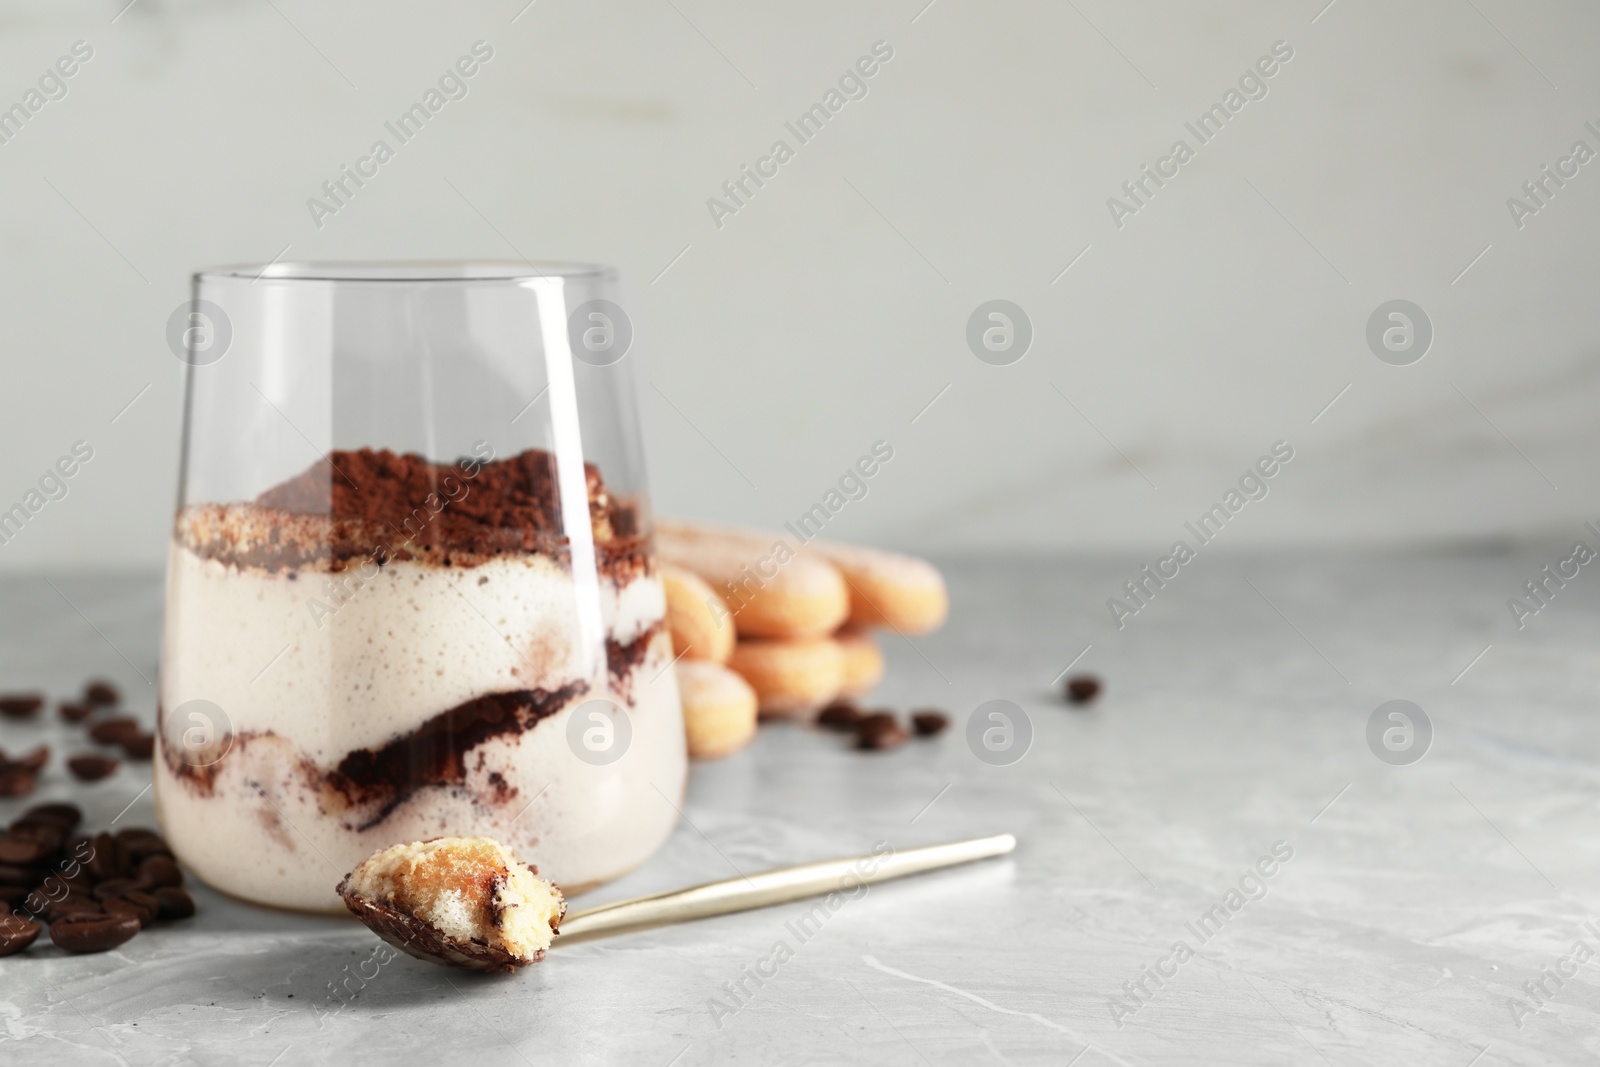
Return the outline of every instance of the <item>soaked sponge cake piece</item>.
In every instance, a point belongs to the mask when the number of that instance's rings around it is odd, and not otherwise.
[[[371,856],[346,877],[337,889],[351,911],[387,940],[418,958],[481,969],[510,970],[541,959],[558,931],[566,905],[560,890],[494,839],[480,838],[438,838],[393,846]]]

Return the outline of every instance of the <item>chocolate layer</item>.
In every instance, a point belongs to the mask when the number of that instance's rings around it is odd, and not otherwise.
[[[378,808],[355,829],[364,830],[378,824],[419,789],[430,786],[460,785],[467,778],[466,755],[471,749],[495,737],[524,732],[563,707],[588,687],[584,682],[574,682],[557,690],[523,689],[485,695],[440,713],[380,748],[351,751],[326,778],[326,784],[357,806]]]
[[[339,797],[335,805],[362,812],[362,820],[351,829],[365,830],[377,825],[422,788],[464,785],[468,773],[467,758],[471,750],[494,738],[525,732],[566,705],[589,687],[578,680],[557,690],[523,689],[487,694],[444,711],[380,747],[349,752],[334,769],[326,769],[302,758],[298,771],[307,788],[321,795]],[[246,731],[223,738],[204,755],[205,763],[187,761],[162,733],[162,754],[170,773],[202,795],[212,795],[219,772],[227,762],[237,758],[254,743],[278,737],[273,731]],[[494,787],[497,801],[509,796],[503,777]]]
[[[653,640],[666,629],[665,620],[657,620],[638,633],[631,642],[622,643],[608,636],[606,643],[608,670],[615,683],[621,685],[630,680],[635,669],[648,656]]]

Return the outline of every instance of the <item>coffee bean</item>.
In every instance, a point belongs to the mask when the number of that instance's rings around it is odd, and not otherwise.
[[[91,876],[81,863],[69,859],[61,861],[58,869],[38,887],[48,891],[56,891],[55,886],[64,886],[72,893],[92,898],[94,885],[99,884],[99,880]]]
[[[897,747],[908,739],[908,734],[895,715],[888,712],[878,712],[869,715],[861,720],[856,728],[856,736],[855,747],[864,750],[884,750]]]
[[[148,760],[152,758],[154,746],[154,734],[147,732],[142,732],[122,738],[119,743],[124,753],[128,758],[136,760]]]
[[[18,822],[0,836],[0,863],[18,862],[25,865],[46,866],[52,865],[60,858],[62,837],[60,829],[49,824],[35,824]],[[33,859],[24,859],[30,849],[34,850]],[[15,861],[7,857],[18,857]]]
[[[928,737],[937,735],[947,727],[949,722],[948,716],[942,712],[930,709],[916,712],[912,715],[912,721],[915,731],[919,736]]]
[[[52,856],[59,852],[64,839],[64,833],[60,826],[45,822],[34,822],[20,819],[7,830],[6,836],[19,841],[30,841],[42,846],[46,854]]]
[[[0,767],[0,797],[15,797],[28,795],[33,792],[36,786],[36,777],[34,772],[20,766],[8,764]]]
[[[30,771],[39,771],[47,764],[50,753],[49,747],[45,745],[40,745],[30,752],[13,760],[13,765],[21,767]]]
[[[52,898],[40,890],[33,890],[27,892],[21,903],[15,909],[16,914],[25,914],[30,916],[43,917],[52,902]],[[19,887],[0,887],[8,893]]]
[[[153,889],[139,889],[123,895],[121,899],[135,904],[142,909],[142,916],[148,914],[148,918],[140,918],[144,925],[149,925],[159,919],[161,908],[159,899],[155,895]]]
[[[104,915],[104,909],[100,902],[88,897],[75,894],[71,894],[57,899],[44,901],[41,908],[36,909],[36,914],[42,913],[49,922],[55,923],[69,918],[83,916],[90,917]]]
[[[1097,677],[1090,675],[1077,675],[1068,680],[1065,688],[1067,701],[1076,705],[1086,704],[1092,701],[1101,693],[1102,683]]]
[[[131,717],[121,716],[103,720],[90,727],[90,735],[94,741],[109,744],[120,744],[124,738],[134,736],[142,732],[139,722]]]
[[[94,706],[113,706],[120,702],[120,694],[117,688],[111,683],[103,679],[94,679],[87,684],[84,691],[84,701]]]
[[[131,915],[103,915],[65,918],[51,923],[50,930],[52,941],[61,948],[70,952],[84,953],[108,951],[125,943],[138,933],[141,927],[139,920]]]
[[[82,811],[75,804],[58,802],[35,805],[26,810],[18,821],[55,823],[61,826],[64,831],[69,831],[77,826],[82,820]]]
[[[10,864],[0,864],[0,885],[12,885],[30,887],[37,885],[43,874],[35,867]]]
[[[57,872],[52,874],[42,887],[49,889],[51,881],[58,881],[72,891],[88,895],[92,893],[92,887],[97,883],[76,860],[68,860],[63,862]]]
[[[120,878],[105,879],[94,886],[92,894],[95,899],[102,901],[123,893],[141,888],[137,880],[130,878]]]
[[[69,895],[89,895],[90,883],[66,881],[57,874],[52,873],[44,876],[34,888],[35,892],[42,894],[45,899],[52,901],[61,899]]]
[[[139,863],[137,879],[142,888],[171,887],[180,886],[183,881],[183,876],[175,861],[169,855],[149,855]]]
[[[18,886],[0,886],[0,904],[9,909],[18,909],[31,893],[27,888]]]
[[[159,834],[147,828],[137,827],[130,827],[117,832],[116,840],[134,861],[141,860],[147,856],[156,855],[172,856],[171,849]]]
[[[30,946],[38,936],[42,929],[41,923],[18,915],[0,916],[0,957],[8,956],[22,951]]]
[[[160,920],[172,920],[192,917],[197,909],[192,898],[184,889],[177,887],[161,887],[154,890],[152,895],[157,899],[160,905]]]
[[[109,833],[103,832],[98,834],[92,839],[88,857],[83,861],[89,876],[99,882],[121,876],[125,852],[119,846],[117,841]]]
[[[35,694],[0,694],[0,715],[14,719],[27,719],[36,715],[45,702],[43,696]]]
[[[107,777],[117,769],[119,762],[117,758],[87,754],[73,757],[67,760],[68,767],[73,776],[81,781],[88,782],[97,781]]]
[[[94,710],[93,706],[86,703],[71,702],[63,701],[58,708],[58,715],[63,721],[71,723],[81,723],[90,717]]]
[[[0,863],[19,866],[35,865],[48,859],[55,854],[56,849],[36,840],[30,840],[8,833],[0,837]]]
[[[63,855],[77,861],[80,865],[87,864],[94,854],[93,837],[78,834],[69,837],[63,848]]]
[[[831,730],[843,732],[855,729],[862,717],[862,712],[853,701],[841,700],[830,704],[819,713],[816,721],[819,726]]]
[[[131,890],[125,893],[105,899],[102,903],[107,915],[132,915],[140,922],[141,926],[147,926],[155,921],[160,912],[160,902],[152,895],[140,890]]]

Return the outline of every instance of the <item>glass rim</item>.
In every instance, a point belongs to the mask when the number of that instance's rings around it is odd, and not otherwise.
[[[485,260],[364,260],[330,261],[295,261],[224,265],[198,270],[193,276],[194,282],[247,279],[252,281],[375,283],[411,283],[521,282],[553,277],[568,279],[614,277],[615,269],[603,264],[553,261]]]

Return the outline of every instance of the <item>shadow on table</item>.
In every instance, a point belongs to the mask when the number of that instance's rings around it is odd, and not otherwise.
[[[389,1010],[500,991],[512,980],[524,991],[534,992],[543,982],[528,983],[531,970],[522,974],[489,974],[443,967],[418,960],[383,942],[352,916],[305,914],[250,904],[221,894],[190,877],[189,886],[198,903],[197,915],[184,923],[191,952],[189,967],[195,967],[195,956],[212,958],[224,975],[225,988],[211,987],[220,1000],[263,999],[274,1006],[326,1016],[337,1014],[361,1018],[376,1010]]]
[[[517,974],[493,974],[443,967],[415,959],[378,940],[359,927],[345,934],[301,940],[233,961],[229,969],[230,983],[264,992],[267,1002],[324,1017],[339,1016],[361,1019],[376,1013],[502,993],[514,982],[520,992],[537,994],[544,984],[537,965]]]

